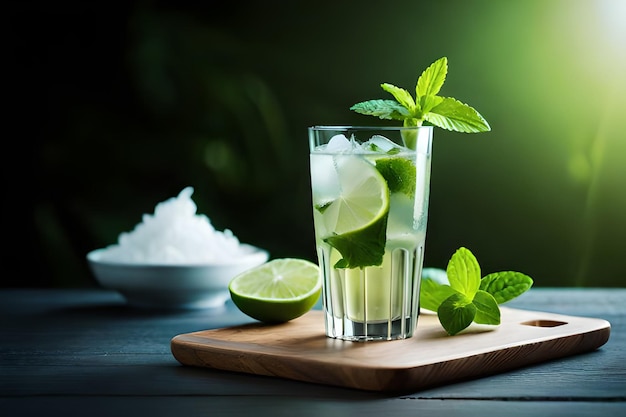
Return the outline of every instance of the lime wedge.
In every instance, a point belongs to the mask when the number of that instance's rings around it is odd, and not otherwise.
[[[245,314],[257,320],[268,323],[277,323],[286,322],[302,315],[310,310],[318,300],[321,292],[321,278],[319,268],[316,264],[302,259],[289,258],[273,260],[254,268],[248,270],[234,277],[229,284],[229,290],[234,304]]]
[[[383,258],[386,239],[386,229],[389,210],[389,190],[385,179],[381,174],[372,164],[358,156],[336,156],[335,173],[337,177],[339,195],[322,205],[316,205],[325,229],[330,235],[323,240],[339,251],[343,258],[335,264],[335,268],[353,268],[380,265]]]
[[[389,187],[390,193],[402,193],[412,198],[415,196],[416,184],[416,166],[408,159],[400,157],[392,157],[388,158],[381,158],[376,161],[376,167],[386,180]]]

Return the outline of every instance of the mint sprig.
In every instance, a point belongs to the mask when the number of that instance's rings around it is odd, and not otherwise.
[[[421,126],[426,121],[433,125],[447,130],[468,133],[476,133],[490,131],[490,126],[480,113],[470,106],[450,97],[443,97],[438,95],[445,81],[448,70],[447,57],[442,57],[433,63],[425,70],[420,75],[417,82],[415,100],[407,90],[388,83],[381,84],[382,89],[394,96],[395,100],[381,99],[369,100],[355,104],[349,109],[361,114],[375,116],[381,119],[396,120],[402,121],[405,127]],[[408,147],[413,147],[415,143],[407,143]]]
[[[482,278],[479,264],[474,255],[467,248],[461,247],[452,255],[445,272],[447,276],[448,284],[429,276],[425,272],[422,277],[420,296],[420,307],[436,312],[441,324],[449,335],[454,335],[465,329],[473,322],[478,324],[495,325],[500,325],[500,313],[499,304],[507,302],[528,290],[533,285],[533,280],[523,273],[510,271],[491,273]]]

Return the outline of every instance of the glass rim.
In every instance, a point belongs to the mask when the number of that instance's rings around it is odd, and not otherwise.
[[[414,130],[428,128],[432,129],[434,127],[430,125],[414,126],[388,126],[348,125],[316,125],[307,127],[310,130],[333,130],[337,131],[358,130],[378,130],[387,131],[410,130]]]

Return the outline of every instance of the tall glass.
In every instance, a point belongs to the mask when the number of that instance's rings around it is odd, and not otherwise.
[[[309,128],[311,182],[317,255],[323,280],[323,301],[326,335],[333,338],[356,341],[405,339],[413,335],[418,318],[420,285],[427,221],[433,128],[429,126],[415,127],[383,127],[315,126]]]

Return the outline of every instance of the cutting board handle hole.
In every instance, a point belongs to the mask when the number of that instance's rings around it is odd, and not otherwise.
[[[538,327],[556,327],[561,326],[567,324],[567,322],[558,321],[550,320],[532,320],[530,321],[523,322],[520,324],[524,325]]]

